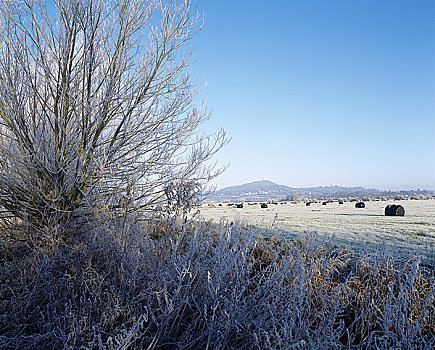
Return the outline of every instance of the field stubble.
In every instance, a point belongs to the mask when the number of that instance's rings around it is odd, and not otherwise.
[[[313,203],[307,207],[305,203],[269,205],[267,209],[261,209],[259,205],[244,205],[244,208],[234,208],[226,205],[213,207],[203,206],[200,210],[202,216],[208,220],[218,221],[222,219],[226,221],[242,220],[249,224],[267,228],[272,227],[281,231],[284,237],[290,237],[301,232],[316,232],[321,235],[325,235],[338,244],[350,245],[352,249],[360,253],[366,253],[378,249],[380,245],[384,245],[393,255],[410,256],[421,255],[430,262],[435,263],[435,200],[406,201],[376,201],[366,202],[366,207],[357,209],[354,202],[346,202],[341,205],[335,202],[324,205],[320,203]],[[387,205],[392,203],[401,204],[405,209],[405,217],[384,216],[384,210]]]

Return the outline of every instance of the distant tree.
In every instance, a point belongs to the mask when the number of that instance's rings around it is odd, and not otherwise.
[[[199,92],[189,74],[192,51],[184,47],[202,26],[202,19],[190,1],[128,0],[59,0],[51,2],[28,0],[18,1],[4,0],[0,8],[0,205],[16,217],[39,226],[55,222],[67,223],[74,213],[81,215],[95,209],[124,206],[134,210],[165,200],[165,186],[169,183],[205,183],[216,174],[208,160],[226,142],[223,130],[212,136],[199,133],[199,125],[210,116],[203,105],[195,103]]]

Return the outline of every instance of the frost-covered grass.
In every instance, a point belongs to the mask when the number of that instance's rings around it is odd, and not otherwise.
[[[119,349],[333,349],[365,348],[428,349],[435,346],[435,277],[433,268],[421,266],[418,259],[404,260],[391,258],[383,248],[369,255],[359,256],[348,250],[326,243],[314,234],[303,234],[288,242],[278,241],[273,237],[266,241],[261,238],[263,233],[236,222],[228,226],[214,225],[204,221],[194,221],[183,226],[160,223],[136,223],[112,220],[81,236],[60,245],[31,249],[17,243],[11,247],[2,243],[0,273],[0,347],[26,349],[44,348]]]
[[[271,205],[266,209],[261,209],[259,205],[251,206],[246,204],[242,210],[226,206],[212,208],[205,206],[200,208],[201,214],[208,220],[218,221],[224,219],[230,222],[238,219],[242,219],[251,224],[261,227],[273,227],[284,231],[288,236],[309,231],[314,231],[322,235],[333,235],[336,243],[349,245],[356,251],[363,254],[377,250],[380,244],[385,243],[392,254],[410,257],[419,255],[435,264],[435,200],[409,200],[405,201],[372,201],[366,202],[366,208],[357,209],[354,202],[346,202],[341,206],[337,202],[329,203],[325,206],[320,203],[315,203],[305,207],[305,203],[278,205]],[[406,212],[404,217],[384,216],[384,210],[387,205],[393,203],[402,204]]]

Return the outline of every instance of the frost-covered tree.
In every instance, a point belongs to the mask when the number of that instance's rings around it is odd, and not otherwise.
[[[192,53],[186,45],[202,26],[202,18],[189,0],[166,1],[162,0],[56,0],[52,2],[33,0],[2,0],[0,11],[0,205],[14,216],[31,223],[44,226],[51,222],[66,222],[74,215],[82,215],[90,210],[124,205],[127,201],[130,209],[138,209],[164,199],[166,185],[171,182],[187,181],[203,184],[216,174],[208,161],[213,154],[226,142],[223,130],[210,136],[200,133],[199,125],[210,116],[204,105],[197,102],[198,90],[192,80],[189,72]]]

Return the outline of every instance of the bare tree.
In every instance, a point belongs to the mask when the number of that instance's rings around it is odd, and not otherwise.
[[[226,142],[223,130],[211,136],[200,133],[199,125],[210,116],[204,105],[196,103],[199,91],[192,81],[189,70],[192,52],[185,46],[202,26],[202,18],[189,0],[162,1],[158,0],[56,0],[49,4],[42,0],[1,0],[0,47],[0,205],[15,216],[40,226],[45,226],[52,222],[67,222],[74,213],[85,213],[90,209],[121,206],[128,202],[130,209],[143,208],[164,198],[165,184],[185,181],[206,182],[217,173],[208,160]]]

